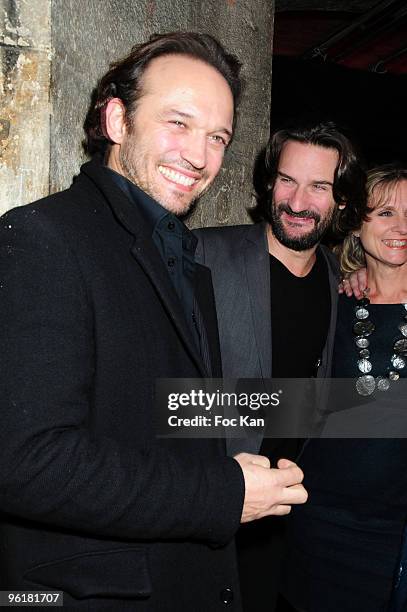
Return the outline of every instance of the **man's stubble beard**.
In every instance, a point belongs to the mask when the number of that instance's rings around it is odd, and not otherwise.
[[[312,211],[303,211],[300,213],[294,213],[286,202],[281,203],[277,206],[274,201],[271,206],[270,224],[273,234],[282,245],[296,251],[304,251],[312,248],[318,244],[331,224],[335,211],[334,207],[321,222],[321,215]],[[298,218],[313,218],[315,222],[314,228],[306,234],[297,236],[291,236],[287,235],[284,225],[281,220],[281,214],[284,212]]]
[[[192,210],[198,201],[208,190],[212,183],[208,185],[191,200],[187,202],[182,203],[182,194],[173,193],[173,197],[178,198],[182,204],[183,207],[175,205],[161,196],[158,188],[156,193],[148,186],[146,177],[145,179],[136,172],[136,165],[135,161],[144,157],[142,152],[138,151],[139,147],[126,143],[121,146],[119,154],[119,161],[125,177],[157,202],[164,208],[176,216],[184,216]],[[182,163],[178,162],[178,166],[183,167]]]

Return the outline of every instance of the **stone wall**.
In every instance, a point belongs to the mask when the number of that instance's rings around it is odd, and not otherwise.
[[[34,200],[48,193],[49,188],[50,124],[50,105],[49,92],[51,53],[50,26],[50,0],[21,1],[15,0],[0,0],[0,193],[0,214],[9,208]]]
[[[204,1],[178,0],[73,0],[0,0],[4,18],[2,28],[3,40],[0,85],[6,101],[5,107],[1,106],[0,140],[2,147],[0,155],[0,179],[2,210],[30,201],[50,191],[57,191],[68,186],[84,158],[81,146],[83,135],[82,125],[90,99],[90,92],[111,61],[127,53],[131,46],[146,39],[151,33],[183,29],[207,31],[215,36],[243,62],[246,87],[241,106],[236,136],[216,184],[192,216],[189,224],[193,226],[228,224],[248,221],[246,210],[252,203],[252,167],[257,150],[267,140],[269,129],[273,16],[273,3],[269,0],[208,0]]]

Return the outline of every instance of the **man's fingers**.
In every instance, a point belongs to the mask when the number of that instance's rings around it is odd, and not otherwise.
[[[350,288],[349,290],[349,294],[347,291],[347,295],[351,296],[353,292],[353,295],[358,299],[360,299],[363,295],[363,291],[364,287],[362,288],[360,284],[358,275],[356,272],[349,277],[349,279],[348,283]]]
[[[341,288],[342,286],[342,291],[339,292],[344,293],[349,297],[351,297],[353,294],[353,290],[351,286],[349,278],[343,278],[340,284]]]
[[[290,487],[294,485],[299,484],[303,481],[304,474],[300,468],[294,464],[293,466],[271,470],[274,482],[279,485],[283,487]]]
[[[240,465],[243,468],[245,465],[252,464],[258,465],[265,468],[270,468],[270,463],[269,459],[265,456],[247,453],[240,453],[236,455],[235,454],[234,458]]]
[[[308,494],[304,486],[300,483],[296,483],[291,485],[281,486],[280,485],[279,490],[275,490],[277,498],[276,500],[277,504],[290,505],[302,504],[306,502],[308,498]]]
[[[339,293],[345,293],[349,298],[353,295],[358,299],[363,298],[364,293],[367,289],[367,272],[365,267],[359,270],[352,273],[348,276],[342,279],[341,283],[339,284],[338,289]]]
[[[307,499],[307,493],[301,483],[303,479],[303,471],[293,462],[286,459],[279,459],[277,468],[270,468],[270,463],[267,457],[241,453],[234,457],[241,467],[245,481],[245,496],[241,519],[243,523],[270,515],[281,515],[289,513],[293,504],[303,504]]]
[[[275,508],[273,515],[279,516],[283,516],[288,514],[290,513],[292,508],[291,505],[280,505]]]
[[[286,488],[285,492],[286,496],[286,499],[282,500],[282,503],[287,503],[288,505],[297,504],[304,504],[308,498],[308,494],[306,490],[302,484],[297,484]]]
[[[267,457],[260,455],[253,455],[252,457],[251,463],[258,465],[265,468],[270,468],[270,461]]]
[[[358,281],[359,289],[362,293],[363,292],[367,289],[367,272],[366,268],[362,268],[356,272],[356,274]]]
[[[292,461],[288,459],[284,458],[280,458],[277,463],[278,468],[283,469],[293,466],[296,466],[296,464]]]

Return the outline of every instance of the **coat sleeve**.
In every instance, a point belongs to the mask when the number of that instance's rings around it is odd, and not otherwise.
[[[150,450],[128,452],[113,440],[95,435],[91,425],[95,372],[96,348],[94,344],[92,304],[75,255],[48,218],[31,207],[12,210],[0,219],[0,343],[0,418],[0,511],[58,528],[71,529],[95,535],[128,539],[198,539],[220,544],[227,542],[238,528],[244,496],[244,481],[240,466],[232,459],[214,454],[206,460],[199,453],[187,459],[176,449],[153,444]]]

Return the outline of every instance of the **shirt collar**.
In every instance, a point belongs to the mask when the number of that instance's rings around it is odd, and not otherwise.
[[[137,205],[153,234],[156,230],[162,230],[165,228],[171,228],[171,231],[182,238],[183,249],[195,254],[197,242],[195,235],[189,230],[181,220],[162,206],[141,189],[125,177],[119,173],[106,166],[106,168],[110,173],[112,178],[115,182],[129,198],[131,202]]]

